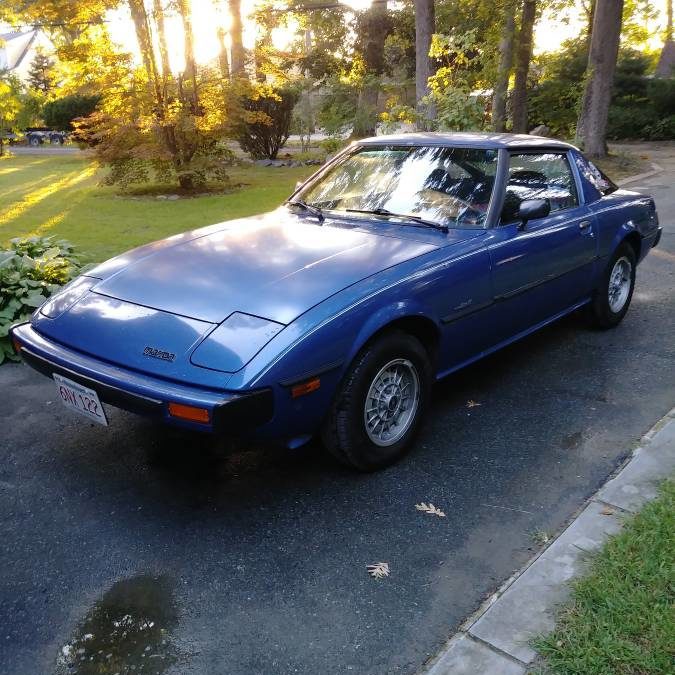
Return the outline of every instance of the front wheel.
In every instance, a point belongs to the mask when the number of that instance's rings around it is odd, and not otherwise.
[[[592,323],[597,327],[604,329],[611,328],[619,324],[628,310],[631,301],[635,283],[636,265],[636,258],[634,250],[628,243],[622,243],[611,258],[605,271],[601,282],[595,293],[593,300],[589,307],[589,313]]]
[[[432,380],[432,370],[428,355],[421,343],[413,336],[397,331],[383,335],[367,345],[355,359],[345,377],[322,430],[322,438],[327,448],[340,462],[362,471],[372,471],[392,464],[408,450],[417,431],[428,402]]]

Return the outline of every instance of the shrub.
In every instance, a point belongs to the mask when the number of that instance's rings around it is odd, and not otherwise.
[[[675,115],[671,114],[652,123],[646,128],[647,136],[650,140],[670,140],[675,139]]]
[[[96,95],[89,96],[74,94],[45,103],[43,110],[43,117],[46,125],[54,129],[62,131],[72,131],[73,127],[72,123],[74,119],[86,117],[93,113],[100,101],[100,96]]]
[[[323,139],[320,143],[321,148],[329,155],[334,155],[339,151],[345,146],[347,142],[338,136],[330,136],[327,138]]]
[[[8,335],[9,329],[14,323],[27,320],[35,309],[64,284],[68,282],[78,274],[81,268],[79,259],[70,243],[63,240],[56,240],[52,237],[32,237],[11,240],[9,249],[0,251],[0,365],[5,359],[16,360]]]
[[[607,127],[607,138],[615,140],[622,139],[644,139],[648,137],[648,127],[657,121],[656,115],[653,109],[645,105],[634,104],[630,106],[623,106],[613,105],[609,111]]]
[[[240,147],[254,159],[276,159],[278,153],[289,138],[293,110],[298,98],[298,92],[291,88],[277,89],[267,85],[258,85],[243,101],[243,118],[238,128],[237,136]]]

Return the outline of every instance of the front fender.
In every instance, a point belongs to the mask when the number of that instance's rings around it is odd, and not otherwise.
[[[399,300],[386,305],[377,310],[374,314],[370,315],[360,329],[353,342],[347,358],[348,362],[352,361],[356,355],[374,335],[396,321],[411,318],[422,318],[433,324],[440,333],[440,328],[437,321],[431,318],[433,314],[432,310],[417,299],[412,298],[404,300]]]

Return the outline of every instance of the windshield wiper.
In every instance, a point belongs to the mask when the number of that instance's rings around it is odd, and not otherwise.
[[[348,212],[352,212],[377,215],[387,217],[393,217],[408,220],[418,224],[433,228],[446,233],[450,230],[447,226],[437,222],[425,219],[419,216],[408,214],[400,214],[390,211],[387,209],[378,207],[374,209],[352,209],[350,208],[344,209]]]
[[[298,206],[302,208],[310,214],[318,218],[319,222],[323,224],[325,217],[321,209],[315,206],[308,204],[302,200],[287,200],[286,204],[294,206]]]

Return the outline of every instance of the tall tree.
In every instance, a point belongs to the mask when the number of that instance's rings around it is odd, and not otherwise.
[[[606,140],[606,129],[614,75],[616,69],[622,22],[623,0],[597,0],[593,23],[590,52],[586,75],[586,84],[577,129],[577,139],[589,156],[597,158],[607,155]]]
[[[516,8],[514,0],[507,0],[504,5],[504,13],[502,30],[499,48],[499,62],[493,90],[492,115],[492,130],[499,132],[505,131],[506,119],[506,104],[509,81],[513,63],[513,52],[515,32],[515,18]]]
[[[160,58],[162,69],[162,77],[165,89],[168,79],[171,74],[168,52],[168,47],[165,28],[164,12],[162,7],[161,0],[153,0],[153,16],[157,29],[157,34]]]
[[[230,35],[231,37],[231,52],[230,56],[231,72],[233,77],[243,76],[245,72],[245,56],[243,44],[241,10],[241,0],[229,0],[229,5],[231,17]]]
[[[230,70],[227,46],[226,43],[226,31],[221,25],[217,29],[217,36],[219,44],[219,54],[218,52],[219,65],[221,73],[221,77],[225,80],[230,78]]]
[[[422,103],[422,99],[429,94],[428,80],[432,73],[432,61],[429,54],[432,38],[435,31],[435,9],[434,0],[415,0],[415,70],[416,104],[418,112],[427,118],[433,117],[433,111],[427,109],[426,105]]]
[[[537,0],[523,0],[515,63],[514,88],[512,94],[512,125],[514,133],[527,133],[528,120],[527,115],[527,83],[533,47],[533,34],[537,8]]]
[[[149,80],[153,87],[159,108],[163,108],[163,94],[158,76],[158,72],[153,45],[150,23],[143,0],[128,0],[128,4],[134,25],[136,37],[143,64]]]
[[[380,80],[384,70],[384,47],[387,36],[391,30],[391,22],[387,9],[387,2],[378,0],[368,9],[360,13],[357,19],[357,45],[363,61],[364,72],[358,98],[357,110],[353,128],[353,134],[356,138],[376,135],[378,95],[380,90]]]
[[[675,44],[673,41],[673,0],[667,0],[667,22],[664,34],[664,43],[656,70],[657,77],[672,77],[675,73]]]
[[[54,61],[41,50],[36,53],[28,72],[28,81],[30,88],[45,94],[49,93],[53,88],[55,84]]]
[[[196,63],[194,49],[194,34],[192,20],[192,7],[189,0],[178,0],[178,9],[183,23],[184,35],[185,74],[192,82],[192,88],[191,95],[194,108],[193,109],[196,113],[198,106],[198,89]]]

